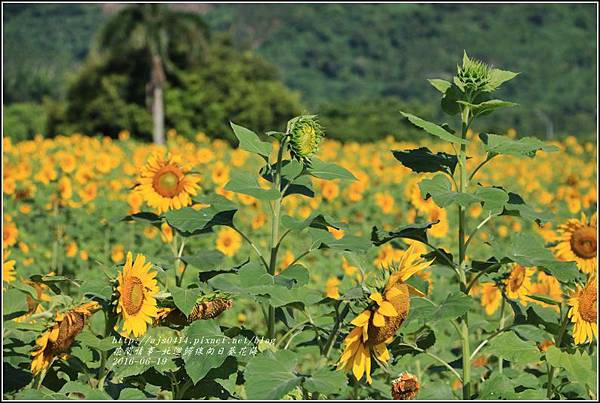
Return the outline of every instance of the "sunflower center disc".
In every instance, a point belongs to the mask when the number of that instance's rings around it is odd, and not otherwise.
[[[581,316],[585,321],[590,322],[596,322],[597,318],[597,290],[593,284],[590,286],[586,287],[582,293],[579,300],[580,306],[580,312]]]
[[[518,268],[515,274],[515,276],[511,279],[510,284],[511,290],[515,292],[520,288],[524,281],[525,277],[525,270],[521,268]]]
[[[595,257],[596,255],[597,236],[594,228],[589,226],[581,228],[574,232],[571,238],[570,244],[573,251],[577,256],[581,258],[588,259]]]
[[[124,303],[125,309],[129,315],[133,315],[139,312],[142,306],[144,299],[144,292],[143,285],[140,279],[136,277],[129,278],[125,288],[124,299]]]

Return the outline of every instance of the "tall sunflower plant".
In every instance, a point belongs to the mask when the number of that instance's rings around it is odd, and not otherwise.
[[[560,237],[547,245],[532,231],[515,232],[507,244],[485,233],[508,216],[516,217],[531,227],[552,220],[552,214],[533,208],[519,195],[497,184],[480,182],[478,176],[482,169],[493,169],[493,161],[503,157],[535,158],[537,152],[553,152],[559,149],[532,137],[514,138],[487,132],[477,126],[483,117],[518,105],[494,97],[496,91],[518,75],[471,58],[466,53],[451,80],[431,79],[430,83],[441,95],[441,108],[451,121],[459,121],[456,130],[449,123],[437,124],[403,111],[401,115],[418,128],[440,140],[440,152],[427,148],[392,150],[395,159],[415,174],[424,176],[419,183],[421,197],[448,211],[456,220],[454,247],[450,250],[437,247],[427,233],[439,221],[410,223],[388,232],[374,225],[371,236],[375,248],[388,243],[404,251],[401,260],[385,270],[391,273],[381,289],[372,291],[366,309],[351,320],[349,330],[343,341],[339,367],[351,373],[357,382],[376,387],[378,378],[390,382],[407,364],[408,357],[419,356],[428,367],[417,367],[421,375],[427,374],[431,386],[447,398],[475,399],[480,398],[566,398],[576,388],[593,399],[596,391],[590,344],[596,338],[596,218],[570,221],[559,228]],[[410,281],[410,275],[426,269],[433,274],[436,291],[432,294],[422,280]],[[466,212],[477,204],[485,214],[476,222]],[[448,383],[463,390],[458,397],[447,387]],[[552,297],[538,288],[543,282],[550,289]],[[533,367],[537,376],[535,382],[528,378]],[[451,273],[451,281],[444,281],[444,273]],[[500,307],[500,314],[489,318]],[[481,132],[473,136],[474,128]]]

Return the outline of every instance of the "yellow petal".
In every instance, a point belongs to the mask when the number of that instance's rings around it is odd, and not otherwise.
[[[382,295],[378,292],[374,292],[370,295],[370,299],[374,301],[379,305],[381,305],[381,303],[383,300],[383,299]]]
[[[379,314],[387,316],[392,317],[398,316],[398,313],[394,307],[390,302],[386,301],[382,301],[377,311]]]
[[[376,312],[373,317],[373,322],[374,326],[379,327],[384,327],[385,325],[385,320],[384,316]]]

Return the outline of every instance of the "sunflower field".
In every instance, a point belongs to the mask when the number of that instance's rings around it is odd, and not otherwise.
[[[518,74],[490,67],[465,55],[452,81],[429,79],[451,124],[434,124],[403,110],[398,116],[424,131],[416,142],[398,142],[392,138],[365,144],[331,141],[315,115],[292,116],[285,130],[262,133],[231,123],[238,147],[198,132],[193,142],[169,130],[165,146],[137,142],[124,129],[116,139],[75,134],[17,142],[3,138],[3,397],[7,399],[464,399],[597,399],[597,144],[568,137],[561,141],[544,142],[511,129],[499,134],[488,133],[477,118],[518,105],[495,98],[493,92]]]

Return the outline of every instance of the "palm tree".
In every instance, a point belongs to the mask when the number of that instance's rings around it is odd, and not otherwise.
[[[97,45],[99,53],[114,62],[124,61],[139,54],[147,61],[148,71],[148,81],[146,85],[146,104],[153,117],[153,141],[157,144],[164,144],[164,128],[165,114],[163,97],[168,74],[175,79],[181,67],[189,67],[199,62],[203,53],[208,47],[208,28],[199,15],[172,10],[161,4],[137,4],[126,7],[108,21],[99,34]]]

